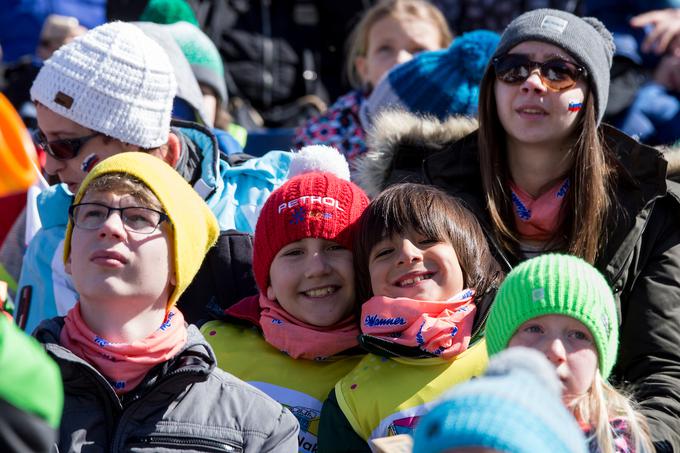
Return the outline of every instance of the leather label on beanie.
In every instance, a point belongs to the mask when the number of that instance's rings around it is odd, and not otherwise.
[[[60,91],[55,95],[54,102],[56,103],[66,108],[66,109],[70,109],[72,106],[73,102],[73,98],[70,96],[66,94],[61,91]]]
[[[541,28],[560,34],[562,34],[568,25],[568,21],[558,17],[549,15],[546,15],[543,19],[541,23]]]
[[[291,200],[286,203],[281,203],[278,208],[278,213],[281,214],[285,209],[289,209],[298,206],[303,205],[307,205],[320,204],[332,207],[344,212],[344,209],[341,208],[338,200],[331,197],[311,196],[304,196]]]

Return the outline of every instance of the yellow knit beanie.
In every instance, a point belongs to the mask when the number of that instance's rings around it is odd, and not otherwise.
[[[94,167],[82,183],[73,203],[79,203],[84,196],[91,182],[102,175],[116,173],[128,174],[142,181],[158,198],[173,227],[174,235],[173,252],[176,286],[168,301],[168,308],[174,305],[197,273],[207,252],[215,243],[219,233],[218,223],[208,206],[186,181],[170,166],[159,158],[140,152],[122,152],[106,159]],[[69,258],[73,223],[69,218],[64,245],[64,262]]]

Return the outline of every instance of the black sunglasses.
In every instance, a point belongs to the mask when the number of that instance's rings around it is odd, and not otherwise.
[[[527,80],[534,70],[539,69],[539,76],[546,87],[552,91],[561,91],[572,88],[576,84],[579,79],[586,77],[587,71],[582,67],[576,64],[560,59],[551,59],[544,62],[537,62],[530,60],[528,56],[523,54],[506,54],[493,59],[493,63],[497,79],[504,83],[512,85],[517,85],[522,83]]]
[[[57,160],[63,161],[75,158],[83,145],[93,138],[102,134],[96,133],[82,137],[70,139],[63,139],[51,141],[48,141],[42,131],[39,130],[34,133],[34,142],[41,147],[51,156]]]

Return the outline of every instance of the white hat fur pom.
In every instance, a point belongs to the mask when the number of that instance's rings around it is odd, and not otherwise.
[[[323,145],[310,145],[302,148],[294,154],[289,167],[288,179],[301,174],[313,172],[329,172],[344,180],[350,181],[350,172],[348,163],[344,156],[334,147]]]

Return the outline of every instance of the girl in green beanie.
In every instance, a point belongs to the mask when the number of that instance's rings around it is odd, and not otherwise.
[[[563,402],[572,412],[587,436],[591,452],[622,453],[653,451],[644,417],[635,411],[630,400],[614,388],[607,380],[616,361],[618,346],[618,319],[613,294],[605,279],[594,267],[577,257],[557,254],[546,254],[524,262],[509,273],[499,290],[489,316],[486,333],[488,351],[490,356],[508,347],[523,346],[540,350],[555,366],[563,388]]]

